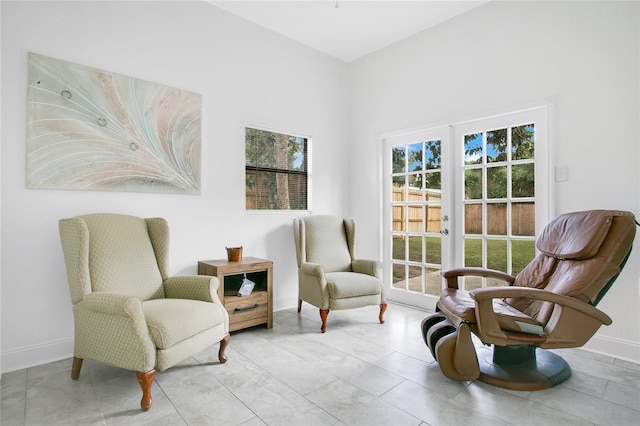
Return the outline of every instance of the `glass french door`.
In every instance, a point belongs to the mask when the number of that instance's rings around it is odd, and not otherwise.
[[[454,125],[451,136],[456,142],[457,154],[455,217],[454,264],[463,267],[475,267],[498,270],[516,276],[536,255],[535,243],[537,232],[541,231],[551,218],[552,206],[547,135],[547,108],[543,107]],[[458,285],[468,291],[477,288],[504,285],[502,281],[489,278],[465,277]]]
[[[448,158],[449,128],[443,127],[390,137],[384,140],[385,148],[384,166],[386,179],[384,188],[386,207],[383,215],[385,223],[384,263],[386,276],[391,278],[388,299],[432,310],[441,290],[441,270],[450,264],[450,245],[448,241],[448,224],[450,220],[449,193],[450,183]]]
[[[515,276],[535,255],[535,237],[551,217],[552,207],[547,136],[547,108],[543,107],[441,127],[383,137],[383,252],[385,281],[389,283],[388,299],[433,310],[443,286],[441,271],[455,267],[476,267],[496,269]],[[460,283],[465,290],[502,284],[486,278],[469,278]]]

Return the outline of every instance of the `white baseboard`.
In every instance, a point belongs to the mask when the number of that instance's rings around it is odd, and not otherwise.
[[[1,354],[1,359],[2,373],[5,373],[35,366],[72,357],[73,355],[73,347],[74,343],[73,339],[45,343],[44,344],[29,346],[7,351]]]
[[[630,341],[606,336],[595,335],[584,345],[583,349],[593,352],[613,357],[621,360],[628,361],[633,363],[640,364],[640,343]]]
[[[297,297],[293,297],[295,298],[287,298],[275,300],[273,302],[273,311],[276,312],[278,311],[292,308],[297,307],[297,301],[298,301]]]

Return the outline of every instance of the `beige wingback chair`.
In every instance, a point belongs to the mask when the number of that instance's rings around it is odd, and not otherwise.
[[[595,306],[614,282],[629,256],[634,238],[636,223],[632,212],[593,210],[561,215],[547,225],[537,241],[538,255],[515,277],[498,271],[475,268],[461,268],[443,272],[448,285],[442,292],[437,305],[439,311],[425,318],[422,323],[422,335],[445,376],[455,380],[479,380],[492,385],[508,389],[529,391],[549,388],[567,380],[571,374],[570,366],[557,354],[545,349],[569,348],[583,346],[601,326],[612,324],[611,318]],[[478,276],[503,280],[507,285],[475,289],[468,292],[459,287],[459,277]],[[475,334],[485,345],[474,345],[470,334]]]
[[[329,311],[356,308],[372,305],[380,305],[379,322],[384,323],[383,315],[387,307],[385,289],[382,279],[382,263],[378,261],[357,259],[355,246],[356,236],[356,225],[354,219],[323,215],[311,215],[293,220],[293,227],[299,273],[299,291],[298,312],[301,312],[302,300],[319,308],[322,323],[321,332],[325,332]]]
[[[229,316],[217,295],[218,281],[215,277],[197,276],[169,277],[169,231],[167,222],[161,218],[144,219],[131,216],[112,214],[92,214],[60,220],[59,228],[73,307],[75,330],[74,353],[71,376],[74,380],[78,378],[83,359],[90,359],[125,369],[134,370],[143,392],[141,407],[145,412],[151,405],[151,389],[156,369],[161,371],[220,341],[218,356],[220,363],[226,362],[225,349],[229,340]]]

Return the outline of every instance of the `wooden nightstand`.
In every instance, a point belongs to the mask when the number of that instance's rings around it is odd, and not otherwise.
[[[273,326],[272,282],[273,276],[273,261],[252,257],[243,257],[239,262],[230,262],[225,259],[198,261],[198,274],[216,276],[220,283],[218,290],[218,295],[228,312],[230,331],[234,331],[256,325],[266,324],[269,329]],[[247,278],[255,283],[254,291],[248,296],[236,296],[244,278],[245,274]]]

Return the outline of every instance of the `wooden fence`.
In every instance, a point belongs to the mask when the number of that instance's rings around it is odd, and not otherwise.
[[[535,207],[533,203],[511,203],[511,235],[518,236],[535,236]],[[486,233],[492,235],[507,235],[507,204],[487,204],[487,229]],[[465,234],[482,234],[482,204],[470,204],[465,206]]]
[[[422,224],[426,222],[426,232],[433,233],[439,232],[441,228],[441,205],[435,205],[392,205],[392,211],[393,231],[410,232],[422,232]],[[512,203],[511,234],[518,236],[535,236],[535,208],[533,203]],[[507,204],[487,204],[487,234],[496,235],[507,235]],[[482,234],[482,204],[470,204],[465,206],[465,234]],[[422,194],[420,190],[414,189],[408,189],[407,200],[404,199],[404,190],[400,188],[393,188],[393,202],[417,202],[422,201]],[[442,199],[440,193],[426,193],[426,201],[433,201],[438,202]],[[404,220],[405,212],[408,216],[408,221]]]
[[[441,228],[441,206],[438,204],[425,206],[417,205],[399,206],[395,205],[392,207],[393,213],[393,231],[422,232],[422,222],[426,221],[426,232],[439,232]],[[408,189],[407,201],[422,201],[422,192],[417,189]],[[404,190],[401,188],[393,188],[393,202],[404,202]],[[442,199],[440,193],[426,193],[426,201],[433,201],[438,202]],[[404,222],[405,210],[408,215],[408,221]]]

